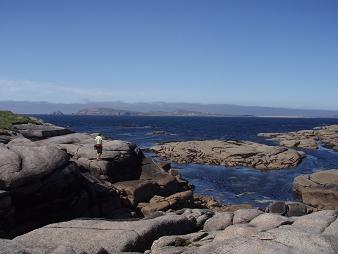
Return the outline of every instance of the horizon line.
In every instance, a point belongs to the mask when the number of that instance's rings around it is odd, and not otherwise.
[[[338,111],[338,109],[316,108],[289,107],[291,108],[280,106],[274,106],[252,105],[247,105],[235,103],[212,103],[194,102],[190,102],[178,101],[174,102],[158,101],[142,101],[132,102],[128,101],[116,100],[107,101],[107,100],[101,101],[97,101],[75,102],[55,102],[49,101],[27,100],[0,100],[0,102],[19,103],[42,103],[49,104],[70,105],[75,104],[82,105],[100,103],[120,103],[131,104],[135,105],[136,104],[161,104],[159,103],[166,104],[189,104],[206,105],[226,105],[242,107],[266,108],[277,109],[295,110],[318,111],[331,111],[335,112]]]

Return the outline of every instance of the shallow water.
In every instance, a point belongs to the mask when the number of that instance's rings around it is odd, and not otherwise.
[[[273,143],[257,136],[258,132],[284,132],[302,130],[330,124],[338,124],[338,119],[297,119],[275,118],[262,118],[228,117],[224,118],[186,117],[128,117],[122,116],[118,117],[102,116],[61,116],[39,115],[44,121],[67,127],[79,132],[100,132],[112,138],[125,140],[134,142],[143,148],[149,147],[159,142],[173,141],[215,139],[236,140],[249,140],[269,144]],[[305,150],[307,156],[300,165],[291,169],[264,171],[245,167],[227,168],[216,166],[194,164],[178,165],[173,164],[174,167],[178,168],[183,176],[195,185],[195,191],[202,194],[208,194],[225,203],[249,203],[255,206],[265,206],[266,202],[273,200],[297,200],[292,191],[292,183],[294,178],[300,174],[309,173],[325,169],[338,168],[338,153],[323,147],[317,150]],[[160,135],[154,135],[152,131],[165,131]],[[147,155],[154,156],[152,153]]]

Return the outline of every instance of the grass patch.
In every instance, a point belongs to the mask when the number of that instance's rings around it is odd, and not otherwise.
[[[7,134],[10,132],[9,131],[13,130],[13,125],[16,124],[25,124],[29,123],[36,124],[40,124],[42,123],[37,120],[33,119],[27,116],[24,116],[13,113],[9,111],[0,111],[0,134]]]

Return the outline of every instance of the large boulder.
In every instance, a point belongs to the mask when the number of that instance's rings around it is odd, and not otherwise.
[[[305,156],[304,153],[282,147],[277,147],[246,141],[232,141],[210,140],[198,141],[174,142],[168,143],[152,147],[152,149],[164,159],[169,159],[177,163],[197,163],[218,165],[222,165],[227,167],[244,166],[260,169],[276,169],[293,167],[300,163]]]
[[[292,224],[294,220],[291,219],[280,215],[267,213],[265,213],[256,217],[249,222],[249,224],[258,228],[261,230],[267,230],[278,227],[282,225],[287,225]]]
[[[239,237],[248,236],[253,235],[261,231],[261,229],[255,226],[246,223],[244,224],[239,224],[231,225],[223,230],[224,231],[217,232],[217,234],[215,236],[214,241],[222,241]]]
[[[69,156],[63,151],[54,147],[49,147],[45,146],[37,147],[13,146],[9,148],[0,144],[0,189],[9,189],[13,191],[15,189],[16,192],[21,190],[26,193],[28,192],[32,192],[40,187],[41,179],[66,166],[69,162]]]
[[[141,203],[137,206],[141,211],[143,215],[148,216],[158,211],[164,211],[170,209],[170,208],[175,209],[180,209],[184,207],[188,207],[192,206],[193,196],[193,192],[190,190],[186,191],[180,192],[174,194],[167,197],[157,196],[152,197],[149,201],[148,203]]]
[[[227,212],[221,212],[214,215],[214,216],[206,221],[203,229],[210,232],[210,231],[223,230],[229,226],[232,225],[233,219],[233,213]]]
[[[142,162],[142,170],[140,175],[140,179],[145,180],[149,180],[156,181],[156,182],[160,187],[160,189],[157,195],[162,196],[168,196],[180,191],[189,189],[188,184],[187,182],[182,181],[179,177],[179,176],[176,177],[167,172],[163,169],[162,165],[159,165],[150,158],[145,158]]]
[[[332,210],[324,210],[297,218],[296,217],[295,222],[291,225],[294,227],[300,228],[304,231],[316,233],[321,233],[333,222],[337,219],[337,212]]]
[[[0,224],[0,235],[4,237],[9,237],[26,232],[49,223],[70,219],[80,216],[99,216],[106,215],[113,210],[121,207],[120,201],[117,195],[114,191],[103,187],[99,187],[94,183],[89,181],[80,171],[79,167],[73,162],[69,160],[70,156],[64,151],[52,146],[31,146],[19,145],[14,142],[7,146],[0,144],[0,213],[5,222]]]
[[[151,219],[147,219],[135,221],[113,221],[86,219],[80,219],[53,224],[38,229],[21,236],[16,237],[12,242],[28,249],[35,248],[43,249],[50,252],[56,249],[60,246],[66,246],[76,251],[76,253],[99,253],[112,253],[130,251],[144,251],[149,248],[155,240],[164,235],[183,234],[192,233],[195,229],[195,222],[184,216],[174,215],[166,215]]]
[[[318,209],[338,209],[338,170],[335,169],[317,172],[309,175],[301,175],[295,178],[293,185],[293,190],[301,197],[303,202]]]
[[[42,146],[40,145],[54,146],[67,152],[75,163],[86,171],[90,172],[97,178],[111,182],[114,182],[139,179],[141,171],[141,165],[144,155],[137,145],[132,143],[118,140],[113,140],[104,137],[103,144],[103,152],[100,160],[96,160],[97,155],[94,147],[96,134],[78,133],[73,133],[65,135],[53,137],[33,142],[35,145]]]
[[[113,187],[121,191],[127,197],[131,204],[132,205],[136,206],[141,202],[147,202],[158,192],[160,188],[158,184],[154,181],[148,180],[130,180],[132,181],[128,181],[118,182],[114,184],[113,183]]]
[[[233,223],[234,224],[248,223],[249,222],[253,219],[257,217],[259,215],[263,213],[263,212],[257,209],[240,209],[234,212]]]

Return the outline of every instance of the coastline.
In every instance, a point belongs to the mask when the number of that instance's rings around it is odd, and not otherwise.
[[[87,251],[91,248],[96,251],[103,247],[109,254],[113,251],[134,251],[150,253],[166,253],[169,249],[186,253],[213,253],[213,246],[222,246],[226,251],[228,240],[237,241],[234,248],[243,248],[241,241],[253,241],[252,245],[261,244],[260,240],[250,238],[252,233],[262,234],[274,232],[283,233],[286,237],[295,238],[300,237],[291,232],[284,233],[283,225],[289,225],[293,228],[298,228],[298,234],[325,239],[324,232],[329,235],[338,233],[335,228],[329,226],[337,220],[337,213],[329,207],[322,206],[314,207],[298,202],[272,202],[264,211],[245,205],[222,205],[212,198],[193,194],[193,187],[180,176],[179,172],[166,163],[155,163],[150,159],[145,157],[137,145],[127,142],[105,138],[105,148],[102,161],[96,161],[92,146],[95,134],[77,133],[47,123],[39,125],[15,125],[17,133],[5,144],[0,145],[1,153],[6,158],[15,158],[15,153],[24,158],[30,154],[40,153],[39,163],[43,165],[48,162],[48,168],[42,168],[32,160],[34,167],[26,168],[26,163],[22,164],[21,174],[11,178],[11,168],[6,175],[2,174],[4,185],[0,194],[1,213],[6,212],[3,220],[5,227],[0,229],[1,234],[14,239],[10,241],[0,241],[3,249],[8,250],[49,251],[59,249],[62,244],[69,249]],[[101,217],[100,221],[105,224],[104,228],[110,228],[109,238],[94,230],[96,236],[91,235],[92,227],[99,228],[96,218]],[[323,220],[323,229],[319,232],[308,223],[314,218]],[[80,239],[78,230],[75,225],[88,228],[87,236],[97,240],[91,241],[86,237]],[[25,214],[26,219],[21,217],[19,231],[10,233],[5,231],[15,229],[18,219]],[[32,214],[35,210],[34,203],[43,208],[42,214]],[[329,253],[335,240],[333,237],[323,253]],[[123,236],[136,244],[130,244],[116,239]],[[67,196],[76,198],[67,201],[65,190],[73,190]],[[136,230],[139,235],[136,239],[128,230]],[[185,239],[182,243],[177,243],[173,248],[170,242]],[[281,250],[296,247],[287,243]],[[39,247],[30,243],[32,238],[39,243]],[[50,209],[54,209],[58,217],[53,217]],[[144,226],[144,231],[138,231],[141,224],[150,226]],[[93,219],[80,220],[76,219],[84,216]],[[115,234],[117,229],[122,230],[120,236]],[[54,200],[64,200],[55,206]],[[301,226],[307,224],[307,233]],[[67,241],[62,235],[69,237],[72,241]],[[109,240],[112,236],[115,240],[114,244]],[[238,228],[242,233],[234,233]],[[67,207],[73,207],[61,213]],[[72,232],[65,230],[72,227]],[[297,246],[303,251],[304,246]],[[32,221],[36,226],[31,227]]]

